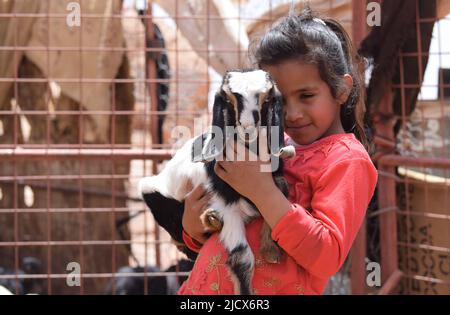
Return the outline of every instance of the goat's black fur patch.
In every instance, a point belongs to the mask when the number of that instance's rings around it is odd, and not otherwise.
[[[236,107],[237,105],[238,118],[240,118],[240,116],[244,108],[243,101],[243,96],[237,93],[233,93],[233,94],[236,98],[237,102]]]
[[[255,110],[252,111],[253,118],[255,122],[255,124],[258,124],[259,122],[259,111]]]
[[[105,290],[104,294],[109,295],[115,294],[116,295],[143,295],[147,291],[147,294],[152,295],[162,295],[175,294],[184,281],[187,279],[187,276],[181,276],[175,277],[175,282],[168,281],[170,276],[155,276],[151,273],[166,272],[186,272],[191,271],[194,264],[194,262],[187,260],[181,260],[176,264],[163,271],[154,266],[148,266],[145,268],[141,266],[135,267],[123,266],[115,273],[125,273],[129,274],[146,272],[147,276],[134,276],[116,275],[116,277],[109,282]]]
[[[239,282],[240,286],[240,295],[249,295],[252,293],[249,284],[252,285],[247,281],[251,277],[250,273],[252,268],[251,264],[242,260],[244,252],[250,250],[249,245],[239,245],[231,251],[229,255],[228,259],[226,263],[230,268],[237,278]]]
[[[175,199],[166,197],[158,192],[153,192],[151,193],[143,194],[144,200],[149,208],[150,208],[153,215],[158,224],[166,230],[174,240],[180,243],[184,243],[182,236],[182,219],[184,211],[184,202],[180,202]],[[185,246],[181,250],[191,259],[196,259],[197,254]]]

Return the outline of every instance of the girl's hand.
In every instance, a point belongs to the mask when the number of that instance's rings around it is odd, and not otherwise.
[[[205,189],[202,184],[201,184],[196,187],[186,196],[185,201],[184,211],[182,220],[182,224],[183,228],[186,233],[197,241],[203,244],[207,239],[207,235],[204,227],[200,219],[201,214],[204,212],[207,205],[211,197],[207,193]]]
[[[257,159],[257,157],[240,143],[233,143],[233,148],[227,148],[227,152],[245,152],[246,157],[253,156],[250,162],[248,157],[246,161],[218,161],[215,165],[215,173],[232,187],[239,193],[253,202],[260,212],[266,222],[267,222],[272,229],[279,221],[291,208],[291,203],[276,186],[272,177],[272,173],[270,169],[270,159],[267,163]]]
[[[233,142],[229,145],[227,145],[227,152],[234,152],[234,158],[230,161],[217,161],[214,169],[216,174],[223,180],[236,190],[240,194],[255,203],[261,196],[261,191],[271,191],[272,189],[276,189],[270,169],[270,161],[266,162],[259,160],[257,156],[240,143]],[[243,161],[242,153],[245,152],[245,161]]]

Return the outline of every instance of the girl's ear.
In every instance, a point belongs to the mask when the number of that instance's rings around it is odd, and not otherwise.
[[[346,103],[347,100],[352,90],[353,86],[353,79],[351,75],[350,74],[346,74],[343,77],[342,76],[344,84],[343,89],[340,93],[337,98],[338,104],[342,105],[342,104]]]

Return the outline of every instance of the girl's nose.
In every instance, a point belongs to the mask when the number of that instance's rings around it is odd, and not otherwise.
[[[295,121],[299,119],[302,119],[304,116],[302,109],[297,105],[293,105],[285,104],[285,120],[291,121]]]

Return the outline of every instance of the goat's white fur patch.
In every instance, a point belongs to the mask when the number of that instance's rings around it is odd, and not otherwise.
[[[261,70],[246,72],[229,72],[228,87],[230,91],[241,95],[244,103],[242,112],[239,119],[239,123],[242,127],[246,128],[251,126],[255,126],[253,111],[261,112],[260,111],[257,94],[266,93],[274,86],[267,77],[267,73]],[[260,125],[259,121],[256,125]]]
[[[224,224],[220,234],[220,238],[223,243],[228,251],[230,251],[237,247],[238,245],[243,244],[248,245],[246,238],[245,231],[245,223],[242,218],[242,214],[236,204],[227,207],[227,211],[223,211],[222,215],[223,221],[227,223]]]
[[[261,69],[256,71],[246,72],[230,72],[229,75],[228,84],[231,92],[241,94],[246,100],[250,96],[256,93],[265,93],[272,88],[272,84],[267,78],[267,73]]]
[[[223,228],[220,234],[220,238],[223,242],[225,247],[230,250],[241,244],[247,244],[245,233],[245,222],[259,215],[246,200],[241,199],[237,202],[227,205],[221,196],[212,191],[212,184],[207,174],[203,162],[191,162],[191,155],[194,138],[186,142],[158,175],[144,178],[139,181],[139,190],[141,195],[151,193],[156,191],[167,197],[182,201],[189,192],[188,187],[188,182],[192,182],[193,188],[202,183],[206,190],[212,192],[212,196],[209,203],[209,207],[217,211],[224,222]]]
[[[207,181],[207,175],[202,162],[191,162],[192,146],[195,139],[190,139],[180,148],[172,159],[167,163],[165,167],[158,175],[144,178],[139,181],[139,190],[141,195],[157,191],[166,197],[174,198],[179,201],[183,201],[188,192],[189,184],[190,182],[194,187]]]

